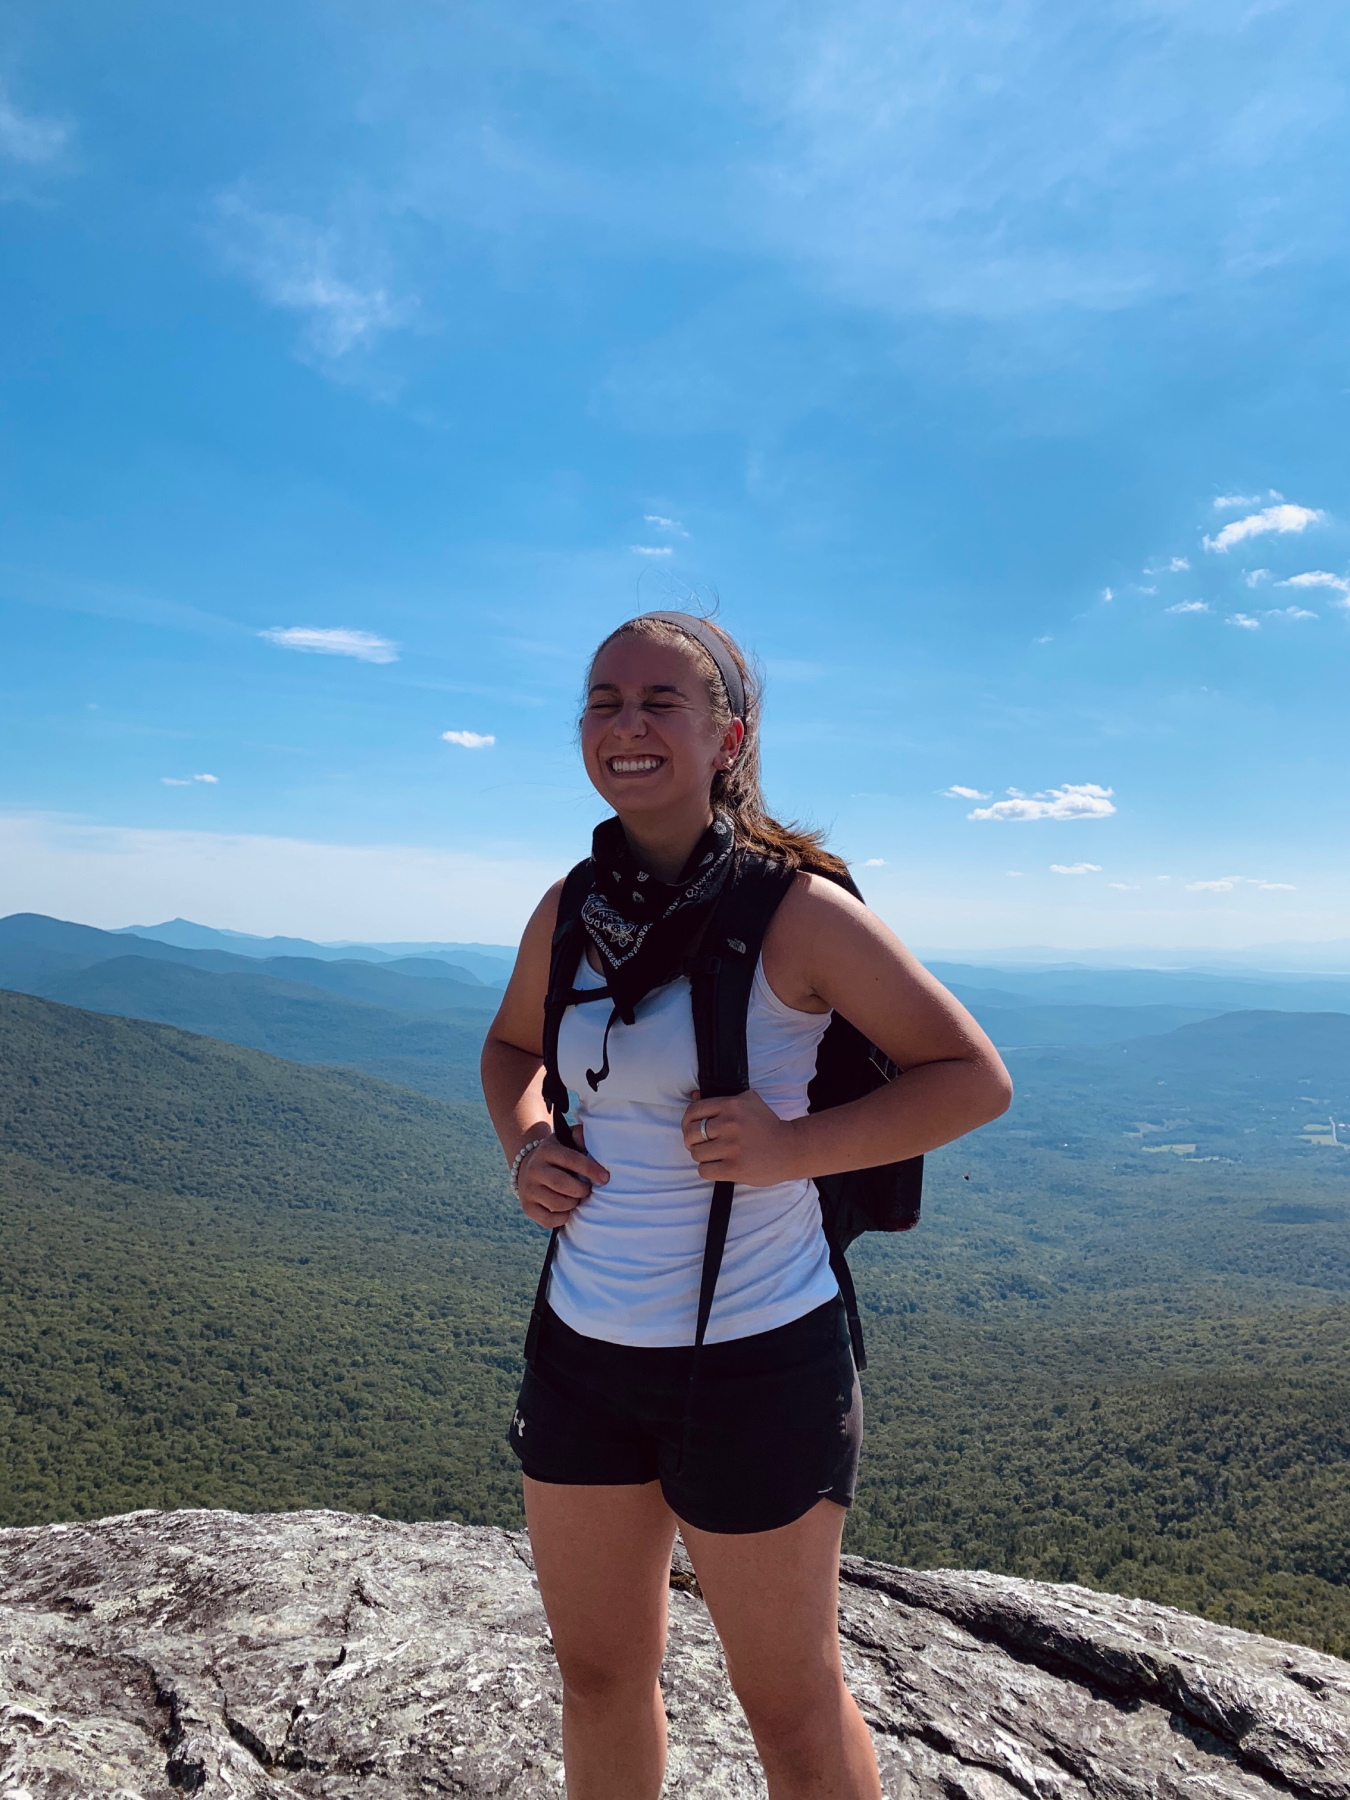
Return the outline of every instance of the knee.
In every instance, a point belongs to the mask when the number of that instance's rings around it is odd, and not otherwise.
[[[774,1767],[812,1767],[831,1756],[840,1739],[848,1697],[841,1676],[775,1687],[732,1682],[761,1756]]]
[[[660,1660],[650,1667],[646,1658],[609,1659],[582,1652],[560,1653],[558,1657],[565,1698],[572,1703],[586,1709],[604,1709],[614,1706],[628,1706],[648,1700],[657,1687]]]

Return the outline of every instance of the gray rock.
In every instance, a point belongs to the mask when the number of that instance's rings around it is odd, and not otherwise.
[[[285,1515],[141,1512],[92,1524],[0,1531],[0,1800],[174,1800],[183,1793],[262,1800],[393,1800],[434,1795],[561,1798],[560,1687],[524,1537],[499,1530],[309,1512]],[[983,1573],[918,1572],[847,1558],[840,1605],[848,1677],[874,1732],[886,1795],[905,1800],[1253,1800],[1283,1796],[1350,1800],[1350,1665],[1332,1657],[1204,1622],[1169,1607]],[[665,1689],[672,1730],[668,1793],[694,1797],[762,1796],[763,1782],[688,1560],[676,1553]]]

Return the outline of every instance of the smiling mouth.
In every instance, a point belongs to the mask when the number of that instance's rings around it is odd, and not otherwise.
[[[612,757],[606,760],[606,768],[613,775],[644,775],[653,773],[663,766],[666,760],[664,757],[646,755],[642,756]]]

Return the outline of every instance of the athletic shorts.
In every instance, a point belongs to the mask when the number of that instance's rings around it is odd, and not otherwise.
[[[736,1535],[775,1529],[794,1522],[824,1497],[846,1507],[853,1501],[862,1432],[862,1405],[843,1304],[837,1297],[797,1320],[765,1333],[704,1346],[691,1392],[692,1347],[633,1347],[585,1337],[546,1308],[534,1363],[527,1367],[508,1438],[527,1476],[544,1484],[622,1486],[658,1481],[676,1518],[699,1530]]]

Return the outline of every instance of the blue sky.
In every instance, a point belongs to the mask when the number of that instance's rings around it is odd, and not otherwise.
[[[585,653],[631,611],[702,595],[769,671],[768,789],[777,810],[825,824],[884,915],[920,948],[1235,946],[1350,937],[1345,777],[1350,575],[1346,32],[1339,5],[1121,0],[1079,9],[1027,1],[514,5],[83,6],[17,0],[0,57],[0,251],[4,269],[0,910],[31,908],[110,925],[183,914],[239,929],[332,937],[512,939],[544,883],[583,853],[597,812],[572,744]]]

